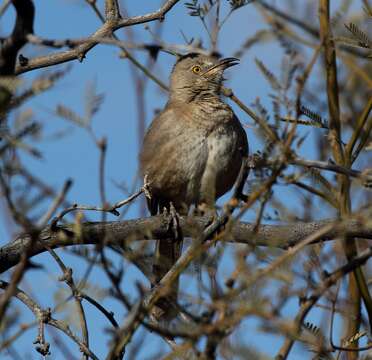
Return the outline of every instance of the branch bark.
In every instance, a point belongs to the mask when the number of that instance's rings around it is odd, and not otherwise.
[[[330,117],[329,124],[329,135],[333,156],[337,164],[350,168],[351,165],[350,161],[345,154],[341,139],[341,127],[338,80],[337,75],[336,51],[334,42],[332,38],[330,18],[330,0],[319,0],[319,7],[320,37],[324,52],[326,77],[328,108]],[[351,303],[352,320],[350,320],[347,329],[347,337],[352,336],[359,331],[361,315],[361,299],[362,297],[368,314],[370,328],[372,328],[372,299],[367,285],[366,280],[361,268],[356,268],[349,278],[349,299]],[[350,183],[350,179],[346,176],[338,176],[340,208],[338,209],[341,217],[348,217],[351,212]],[[346,258],[350,261],[356,256],[358,252],[355,240],[351,237],[344,237],[344,246]],[[356,353],[351,353],[347,356],[350,360],[358,358]],[[357,348],[357,341],[355,345]]]
[[[48,250],[45,247],[56,248],[81,244],[100,244],[104,236],[107,241],[107,245],[120,245],[126,242],[153,239],[164,239],[170,236],[167,220],[162,216],[150,217],[124,221],[110,222],[87,222],[79,225],[79,232],[75,232],[76,227],[72,224],[64,226],[59,226],[52,230],[48,227],[41,231],[40,236],[29,251],[29,258]],[[224,241],[245,244],[253,246],[271,246],[285,249],[295,245],[303,239],[328,224],[336,224],[335,229],[322,237],[321,241],[331,240],[340,235],[372,239],[372,225],[356,220],[350,220],[339,222],[333,219],[306,223],[298,222],[286,225],[260,225],[256,232],[254,223],[238,222],[233,226],[231,232],[224,237]],[[18,263],[31,241],[31,235],[24,234],[0,248],[0,273],[7,271]],[[180,226],[185,237],[193,237],[202,231],[208,224],[208,219],[203,217],[180,217]]]
[[[61,331],[74,342],[78,345],[81,352],[88,357],[94,360],[98,360],[98,358],[81,339],[72,332],[68,325],[64,322],[60,320],[55,319],[51,316],[50,311],[44,310],[30,297],[23,291],[18,288],[16,288],[13,295],[31,310],[39,323],[39,327],[43,327],[45,323],[60,330]],[[45,343],[45,339],[40,339],[40,335],[38,335],[36,344],[38,342],[40,346],[47,345],[45,350],[49,350],[49,347],[47,343]],[[4,281],[0,280],[0,289],[6,290],[10,285],[10,284]],[[39,349],[38,351],[42,353]]]
[[[30,0],[12,0],[12,3],[16,11],[16,21],[11,35],[1,44],[0,53],[0,75],[13,75],[15,67],[18,51],[27,43],[27,35],[33,33],[34,11],[35,13],[33,2]]]
[[[37,57],[33,59],[27,59],[24,64],[17,64],[15,73],[18,75],[22,73],[36,69],[50,66],[67,62],[69,61],[78,59],[79,61],[83,60],[87,52],[97,45],[99,42],[97,39],[109,37],[117,30],[123,27],[136,25],[156,20],[162,21],[167,14],[179,0],[168,0],[156,11],[144,15],[129,17],[131,18],[120,18],[117,13],[115,18],[112,14],[112,9],[117,9],[114,7],[109,7],[109,18],[94,34],[90,36],[90,41],[74,48],[70,50],[58,52],[45,56]],[[115,0],[108,3],[116,4]]]

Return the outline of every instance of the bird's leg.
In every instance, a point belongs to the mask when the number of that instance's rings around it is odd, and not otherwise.
[[[242,161],[242,162],[239,174],[237,179],[234,191],[234,198],[238,200],[241,200],[245,202],[248,200],[248,195],[244,194],[243,192],[244,186],[248,177],[250,169],[252,168],[252,164],[250,160],[246,157],[244,157]]]
[[[167,227],[169,231],[169,237],[161,240],[157,240],[153,270],[158,283],[170,271],[180,256],[182,251],[183,237],[179,222],[179,216],[173,204],[164,202],[160,205],[165,205],[163,208],[162,214],[167,223]],[[166,325],[177,316],[178,310],[177,302],[178,284],[178,278],[166,289],[164,289],[164,292],[153,309],[152,314],[153,319],[161,320]]]
[[[182,231],[180,226],[179,215],[177,211],[172,202],[170,202],[169,212],[170,214],[172,230],[174,235],[175,244],[174,249],[174,259],[177,259],[176,260],[181,256],[183,243],[183,236]]]
[[[202,202],[195,207],[194,214],[196,216],[203,216],[206,220],[205,229],[209,226],[215,221],[218,216],[215,206],[212,206],[206,202]],[[202,253],[193,261],[194,271],[196,272],[198,280],[198,289],[201,294],[203,289],[202,280],[202,266],[205,262],[206,258],[206,254]]]

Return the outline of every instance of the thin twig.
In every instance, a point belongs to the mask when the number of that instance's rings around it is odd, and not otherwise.
[[[38,324],[37,319],[36,321],[32,321],[28,323],[22,323],[19,328],[19,330],[9,337],[3,340],[1,344],[0,345],[0,352],[7,348],[8,347],[17,340],[20,336],[24,334],[24,332]]]
[[[67,214],[73,211],[78,211],[85,210],[105,212],[111,213],[116,216],[119,216],[120,214],[117,209],[129,203],[135,199],[144,192],[144,187],[143,187],[132,195],[126,199],[120,201],[111,206],[104,207],[92,206],[81,205],[75,204],[65,209],[56,217],[52,220],[51,224],[51,228],[56,228],[59,221]]]
[[[235,96],[232,90],[224,87],[223,86],[222,91],[223,95],[229,98],[233,101],[245,112],[263,129],[269,138],[269,139],[275,143],[279,141],[278,135],[272,130],[266,122],[257,115],[246,105]]]
[[[72,185],[72,179],[67,179],[69,180],[66,180],[60,192],[55,198],[46,213],[41,217],[37,223],[37,227],[44,228],[56,210],[64,201],[67,194],[67,193]]]
[[[61,259],[54,250],[49,247],[45,245],[46,248],[51,255],[57,263],[60,268],[62,272],[62,276],[58,279],[61,281],[64,281],[69,287],[76,304],[79,316],[80,324],[81,326],[84,344],[89,348],[89,336],[87,322],[85,312],[81,300],[80,293],[75,284],[72,274],[72,269],[67,267],[66,266]],[[86,353],[84,357],[88,360]]]
[[[150,53],[152,52],[161,51],[173,55],[177,54],[193,52],[205,55],[211,55],[211,51],[202,48],[198,46],[183,44],[172,44],[164,42],[158,42],[138,43],[120,40],[118,38],[103,37],[94,39],[100,44],[113,45],[121,48],[146,51]],[[71,48],[91,42],[91,38],[70,39],[60,40],[42,38],[36,35],[30,34],[27,37],[29,43],[40,46],[52,47],[58,49],[66,47]]]
[[[308,160],[299,158],[289,159],[289,163],[295,165],[304,166],[302,167],[316,168],[333,172],[355,178],[364,179],[365,176],[363,172],[356,170],[351,169],[335,164],[327,162],[320,161],[314,160]]]
[[[36,316],[37,320],[52,326],[60,330],[66,334],[69,338],[79,346],[79,348],[85,355],[90,357],[95,360],[98,360],[98,357],[77,337],[63,321],[52,318],[51,314],[46,310],[42,310],[42,308],[23,291],[17,288],[16,289],[13,295],[15,297],[28,307],[33,313]],[[0,280],[0,289],[7,289],[11,285],[7,282]]]
[[[10,210],[16,222],[23,228],[25,232],[29,232],[30,236],[30,240],[23,250],[19,258],[19,262],[16,268],[11,277],[10,285],[6,289],[0,298],[0,322],[4,316],[10,300],[16,290],[18,285],[22,279],[27,266],[27,261],[31,253],[40,233],[39,229],[35,228],[30,220],[22,213],[18,210],[13,201],[11,197],[10,189],[3,176],[0,170],[0,184],[3,195]]]
[[[104,315],[110,322],[113,326],[114,328],[118,328],[119,326],[115,319],[113,312],[106,310],[104,306],[103,306],[91,297],[83,292],[80,292],[79,294],[81,298],[85,299],[87,301],[92,305],[98,309],[98,310],[104,314]]]
[[[353,347],[353,348],[335,345],[333,339],[333,329],[334,325],[335,309],[339,287],[338,285],[337,291],[335,297],[335,299],[332,299],[331,304],[332,304],[331,309],[330,333],[329,337],[332,349],[340,351],[363,352],[372,348],[372,345],[357,348]]]
[[[356,257],[342,266],[332,273],[326,277],[322,284],[318,286],[316,290],[303,302],[299,311],[294,321],[295,326],[298,332],[306,316],[311,309],[327,290],[335,284],[340,279],[362,265],[371,258],[372,254],[372,248],[368,248],[362,252]],[[275,359],[278,360],[286,360],[295,340],[291,337],[288,337],[279,351]]]
[[[372,108],[372,96],[371,96],[362,113],[358,118],[356,127],[353,132],[352,136],[349,141],[347,145],[345,150],[346,154],[350,160],[351,164],[357,159],[361,151],[367,143],[370,134],[372,130],[372,116],[369,116]],[[356,143],[359,139],[359,143],[356,150],[353,152]]]
[[[11,0],[4,0],[0,8],[0,19],[3,16],[9,6],[10,6]]]
[[[143,15],[135,16],[128,18],[123,18],[109,21],[104,23],[95,33],[90,36],[91,40],[89,43],[82,45],[70,50],[59,52],[44,56],[37,57],[32,59],[26,59],[23,64],[18,64],[15,73],[16,75],[36,69],[50,66],[74,60],[82,61],[87,53],[98,44],[96,38],[108,37],[115,31],[121,28],[138,24],[142,24],[148,22],[156,20],[163,20],[166,14],[176,5],[179,0],[168,0],[156,11]]]

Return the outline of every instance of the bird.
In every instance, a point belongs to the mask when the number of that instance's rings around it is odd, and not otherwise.
[[[247,134],[230,106],[223,101],[221,92],[223,84],[225,70],[239,63],[237,58],[229,57],[220,59],[216,57],[197,53],[189,53],[178,58],[171,72],[170,79],[169,98],[163,110],[154,118],[145,135],[140,156],[140,167],[142,174],[146,179],[151,197],[147,199],[148,208],[152,216],[169,210],[171,206],[181,215],[187,215],[192,207],[199,209],[205,214],[214,210],[216,200],[230,190],[236,181],[244,158],[248,156],[248,145]],[[158,283],[178,259],[182,251],[182,241],[173,238],[157,240],[153,268],[153,275]],[[179,284],[178,279],[156,305],[159,311],[158,317],[171,319],[176,316],[170,305],[177,302]]]

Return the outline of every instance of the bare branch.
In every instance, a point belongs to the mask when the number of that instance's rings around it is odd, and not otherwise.
[[[0,75],[13,75],[15,67],[18,52],[27,42],[26,38],[28,34],[32,34],[33,32],[34,13],[35,11],[33,3],[31,0],[12,0],[12,3],[15,8],[17,16],[16,15],[16,20],[12,34],[1,44],[0,51]]]
[[[100,207],[75,204],[65,209],[56,217],[52,220],[51,224],[51,228],[55,228],[60,220],[69,213],[73,211],[92,211],[107,212],[112,214],[116,216],[120,215],[117,209],[129,203],[134,200],[145,191],[145,188],[149,185],[145,184],[142,188],[126,199],[120,201],[114,204],[115,205]]]
[[[58,226],[54,232],[48,226],[40,233],[40,240],[36,242],[30,252],[30,257],[45,251],[45,245],[55,248],[80,244],[99,244],[104,234],[107,238],[107,245],[124,243],[129,239],[133,241],[169,238],[169,230],[167,222],[162,215],[146,218],[116,222],[95,223],[93,222],[81,223],[80,234],[75,234],[74,225]],[[260,225],[255,233],[255,223],[238,222],[232,227],[231,235],[226,237],[225,241],[240,243],[256,246],[271,246],[285,249],[298,243],[305,237],[327,224],[337,222],[332,219],[306,223],[301,222],[285,225]],[[0,272],[6,271],[18,263],[24,250],[31,241],[30,235],[21,235],[16,239],[0,248]],[[339,234],[371,239],[372,235],[371,225],[357,220],[348,220],[342,222],[332,231],[323,236],[320,241],[334,239]],[[180,217],[180,226],[185,237],[194,236],[196,231],[208,225],[208,218],[198,217]]]
[[[362,252],[355,258],[344,265],[329,275],[327,277],[321,285],[304,301],[294,321],[297,331],[299,331],[300,327],[306,316],[311,309],[329,288],[335,284],[341,278],[363,265],[367,260],[371,258],[372,254],[372,248],[368,248]],[[294,343],[294,338],[287,338],[287,339],[281,348],[278,354],[275,358],[277,360],[282,360],[287,359],[289,353]]]
[[[53,202],[48,210],[42,217],[38,222],[38,227],[45,227],[50,219],[53,215],[56,210],[64,201],[67,193],[72,185],[72,181],[73,180],[70,179],[66,180],[61,191],[55,198]]]
[[[117,0],[105,0],[105,13],[106,21],[113,21],[117,20],[121,18],[120,12],[119,5]]]
[[[79,46],[73,49],[31,59],[27,59],[23,64],[18,64],[15,73],[20,74],[34,69],[46,67],[78,59],[81,62],[84,58],[87,52],[97,45],[99,42],[97,39],[111,36],[113,32],[123,27],[135,25],[157,20],[162,21],[168,11],[170,11],[179,0],[167,0],[161,8],[156,11],[143,15],[120,19],[110,19],[110,21],[103,24],[90,38],[90,42]]]
[[[52,326],[60,330],[65,333],[68,337],[78,345],[80,350],[87,356],[88,356],[95,360],[98,360],[98,357],[70,330],[69,326],[60,320],[53,319],[49,310],[44,310],[22,290],[16,288],[14,295],[17,298],[31,310],[41,324],[47,324]],[[9,287],[9,283],[4,281],[0,281],[0,288],[4,290]]]

